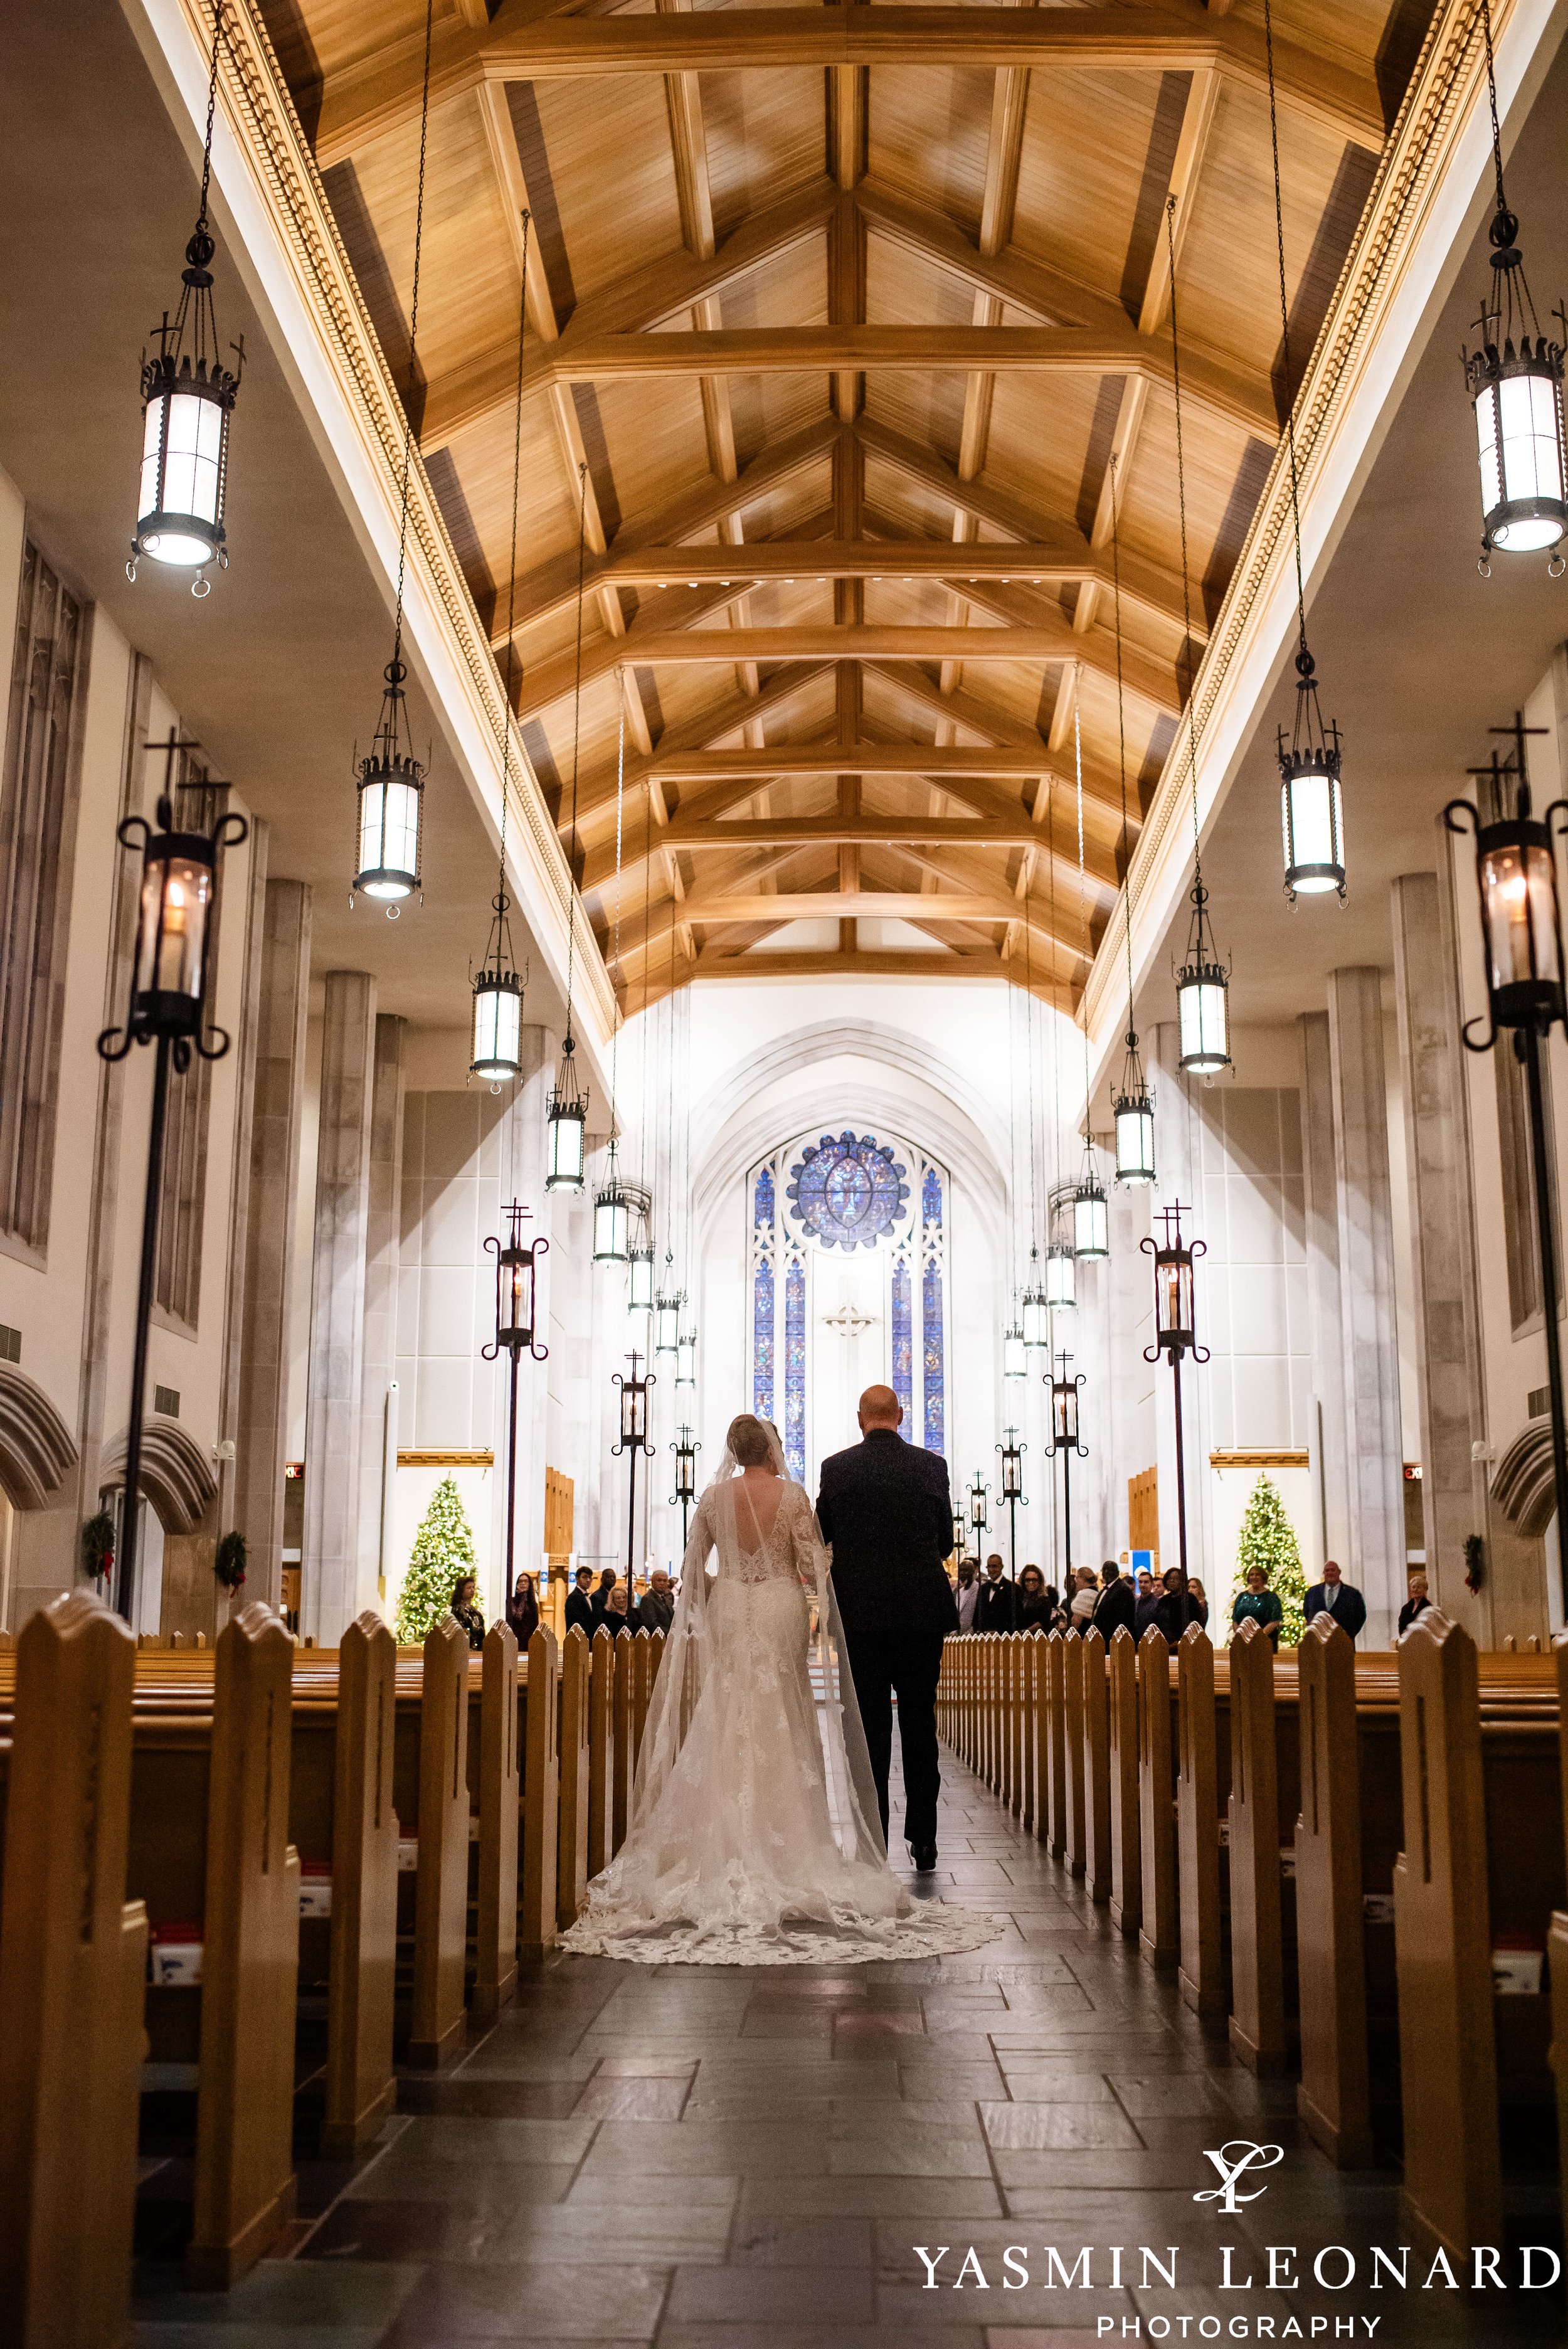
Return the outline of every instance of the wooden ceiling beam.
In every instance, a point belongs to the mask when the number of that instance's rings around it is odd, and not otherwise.
[[[714,849],[846,843],[869,847],[926,843],[934,846],[1014,849],[1034,844],[1038,838],[1029,818],[1021,812],[1015,821],[907,817],[847,817],[838,813],[816,816],[705,822],[681,816],[673,821],[664,836],[667,843],[699,852]]]
[[[1014,749],[940,747],[916,742],[861,742],[851,748],[831,742],[777,744],[759,750],[665,753],[662,748],[634,771],[639,784],[652,775],[662,783],[699,784],[749,779],[752,786],[788,776],[812,776],[838,773],[867,777],[916,776],[940,782],[950,777],[1004,777],[1035,781],[1049,764],[1044,754]]]
[[[704,947],[687,966],[677,984],[689,979],[750,978],[776,979],[781,977],[911,977],[1001,978],[1007,977],[996,952],[882,952],[843,948],[816,952],[782,951],[746,954]]]
[[[1037,771],[1044,776],[1056,765],[1037,729],[1010,711],[1004,710],[966,690],[944,696],[935,681],[918,667],[894,667],[869,661],[867,673],[935,716],[947,716],[985,740],[999,746],[1010,745],[1026,750],[1039,761]]]
[[[772,895],[742,892],[693,893],[683,908],[686,918],[698,926],[757,920],[792,920],[828,917],[862,917],[918,918],[925,922],[1006,922],[1020,918],[1020,905],[1006,889],[944,895],[900,891],[812,891]]]

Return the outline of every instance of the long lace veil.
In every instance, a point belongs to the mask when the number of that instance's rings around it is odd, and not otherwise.
[[[738,1551],[734,1487],[743,1470],[727,1445],[696,1513],[684,1558],[677,1604],[650,1703],[635,1774],[631,1825],[636,1826],[654,1810],[676,1764],[713,1664],[708,1619],[712,1591],[706,1566],[712,1548],[718,1547],[721,1573],[734,1566],[733,1551]],[[863,1727],[848,1663],[846,1641],[831,1579],[831,1553],[811,1512],[810,1529],[814,1581],[809,1667],[835,1837],[846,1858],[885,1864],[885,1846]],[[776,1431],[768,1423],[771,1466],[786,1485],[792,1484]]]

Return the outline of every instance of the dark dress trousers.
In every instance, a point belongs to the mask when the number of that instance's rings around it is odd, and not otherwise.
[[[1018,1629],[1019,1591],[1016,1585],[1004,1575],[994,1580],[988,1578],[981,1580],[975,1604],[973,1628],[976,1632],[1006,1633]]]
[[[1336,1587],[1336,1595],[1332,1608],[1328,1607],[1327,1595],[1329,1587],[1321,1582],[1306,1590],[1305,1600],[1305,1619],[1309,1624],[1319,1612],[1328,1611],[1333,1620],[1354,1640],[1367,1623],[1367,1608],[1363,1594],[1342,1580]]]
[[[940,1782],[934,1715],[935,1695],[944,1639],[957,1629],[957,1609],[943,1562],[953,1542],[947,1464],[942,1456],[911,1445],[894,1431],[875,1429],[858,1444],[822,1462],[818,1513],[823,1537],[833,1547],[833,1580],[886,1837],[892,1700],[897,1698],[905,1790],[905,1837],[914,1846],[934,1845]]]

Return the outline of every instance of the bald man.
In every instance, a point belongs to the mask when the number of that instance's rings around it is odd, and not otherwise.
[[[917,1871],[935,1868],[939,1777],[934,1707],[944,1638],[958,1628],[956,1609],[944,1563],[954,1539],[947,1464],[942,1455],[915,1447],[900,1435],[903,1413],[894,1391],[880,1384],[865,1391],[857,1412],[863,1442],[822,1462],[818,1513],[824,1538],[833,1547],[833,1581],[878,1795],[884,1839],[888,1832],[892,1702],[897,1697],[905,1793],[905,1835]]]

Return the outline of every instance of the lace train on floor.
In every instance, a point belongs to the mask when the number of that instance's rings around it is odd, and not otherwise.
[[[676,1922],[639,1924],[609,1916],[597,1921],[591,1907],[563,1938],[562,1946],[570,1952],[648,1964],[693,1964],[756,1967],[817,1964],[842,1965],[946,1955],[978,1948],[1001,1936],[1005,1925],[956,1907],[926,1901],[912,1903],[909,1914],[879,1919],[850,1914],[828,1923],[817,1919],[785,1917],[771,1925]]]

